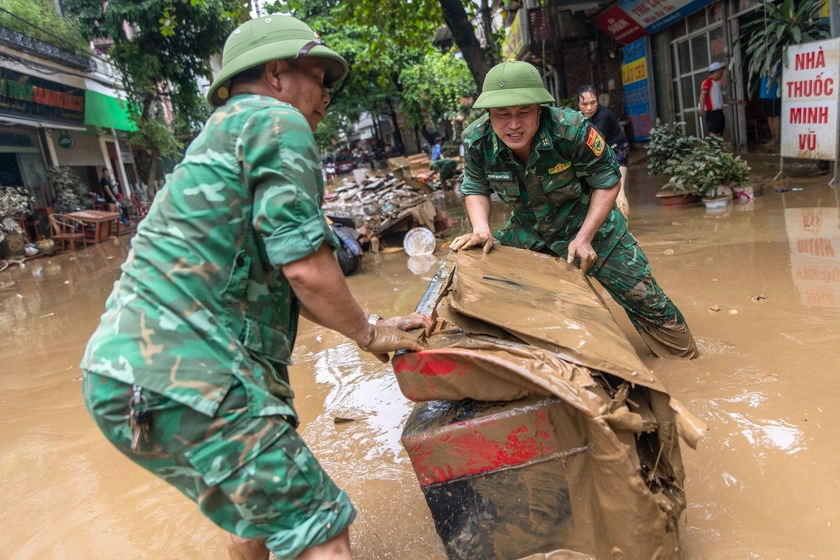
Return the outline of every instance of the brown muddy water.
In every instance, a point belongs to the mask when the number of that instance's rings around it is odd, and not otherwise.
[[[840,366],[840,197],[823,176],[789,180],[780,194],[771,183],[754,202],[711,213],[699,205],[669,209],[656,204],[655,186],[643,171],[630,176],[631,228],[648,254],[655,277],[683,311],[699,343],[701,358],[691,361],[657,359],[649,353],[621,310],[606,298],[619,323],[643,359],[673,393],[711,427],[695,452],[683,445],[688,506],[679,526],[685,560],[840,558],[840,449],[840,392],[836,384]],[[219,531],[199,515],[190,502],[109,447],[86,414],[80,394],[79,359],[127,252],[125,237],[69,255],[31,260],[0,273],[0,532],[0,559],[226,558]],[[444,560],[444,553],[408,458],[398,439],[412,404],[403,397],[390,370],[340,336],[304,321],[295,351],[292,378],[304,436],[326,468],[357,504],[360,514],[351,531],[356,558]],[[430,263],[411,261],[402,252],[366,256],[362,272],[348,280],[355,295],[366,308],[384,315],[413,311],[446,249]],[[456,196],[449,199],[456,222],[450,238],[467,227]],[[494,206],[496,224],[504,217],[504,209]],[[336,416],[355,421],[335,424]]]

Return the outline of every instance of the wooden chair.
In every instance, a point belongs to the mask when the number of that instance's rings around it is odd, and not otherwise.
[[[95,193],[91,192],[88,194],[91,198],[92,209],[102,211],[108,209],[106,208],[107,204],[104,201],[99,203],[98,197]]]
[[[63,252],[66,248],[68,243],[70,247],[70,252],[75,252],[75,247],[77,242],[81,242],[84,249],[86,246],[86,238],[84,230],[84,223],[71,217],[59,214],[50,214],[48,216],[51,228],[51,238],[56,244],[60,244]]]

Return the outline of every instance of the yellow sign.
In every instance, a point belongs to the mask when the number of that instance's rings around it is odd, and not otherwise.
[[[517,60],[524,51],[527,46],[526,39],[527,41],[526,31],[524,24],[526,20],[521,15],[526,10],[518,10],[513,22],[507,31],[504,42],[502,46],[502,56],[503,60]]]
[[[642,57],[622,66],[622,77],[623,85],[627,85],[648,78],[647,71],[646,57]]]

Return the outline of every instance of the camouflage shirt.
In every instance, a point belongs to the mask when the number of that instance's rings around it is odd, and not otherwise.
[[[280,414],[295,418],[286,368],[290,362],[300,307],[279,267],[313,254],[325,242],[336,248],[338,244],[321,211],[323,184],[318,150],[308,122],[296,108],[268,97],[240,94],[215,111],[166,182],[132,241],[132,248],[107,303],[101,323],[88,344],[81,366],[86,370],[153,390],[206,415],[213,415],[236,377],[247,387],[249,411],[256,415]]]
[[[539,126],[527,165],[523,165],[493,131],[488,115],[483,116],[469,126],[462,135],[465,148],[464,176],[461,189],[463,195],[489,195],[494,192],[512,208],[512,214],[504,229],[495,236],[505,245],[552,253],[565,258],[570,243],[580,229],[588,211],[592,189],[610,189],[620,180],[620,171],[612,152],[598,132],[582,114],[571,109],[542,107]],[[599,257],[588,273],[593,274],[626,231],[626,220],[614,207],[595,235],[592,244]]]

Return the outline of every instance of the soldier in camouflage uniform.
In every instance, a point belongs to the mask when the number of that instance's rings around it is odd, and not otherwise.
[[[552,254],[578,264],[583,272],[595,277],[626,311],[638,332],[656,355],[694,358],[697,354],[696,344],[681,313],[663,292],[652,276],[647,258],[628,229],[626,220],[614,205],[620,186],[620,172],[609,146],[584,116],[568,108],[540,107],[554,101],[534,66],[524,62],[504,62],[490,70],[474,107],[489,109],[488,113],[471,124],[462,135],[465,148],[465,168],[461,189],[474,232],[456,238],[451,247],[456,250],[479,246],[487,253],[495,242],[489,228],[490,196],[494,192],[512,208],[512,214],[504,229],[496,233],[496,239],[504,245]]]
[[[129,458],[171,484],[198,504],[204,514],[225,530],[231,558],[267,558],[270,550],[278,559],[350,558],[348,529],[356,513],[347,495],[325,474],[295,430],[298,424],[288,373],[299,313],[356,341],[361,348],[385,360],[396,349],[422,350],[419,340],[405,330],[431,327],[431,319],[417,314],[385,320],[365,313],[352,297],[331,250],[339,246],[322,212],[323,180],[313,132],[331,100],[326,90],[346,77],[349,66],[304,23],[292,17],[278,15],[249,21],[236,29],[225,44],[222,69],[207,95],[216,109],[159,194],[133,240],[132,249],[83,358],[85,401],[95,421],[111,442]]]

